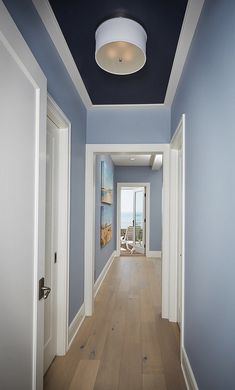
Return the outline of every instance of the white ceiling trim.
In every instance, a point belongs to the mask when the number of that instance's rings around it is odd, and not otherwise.
[[[184,65],[187,57],[194,34],[195,33],[199,18],[204,4],[204,0],[189,0],[187,6],[185,14],[178,43],[174,60],[170,76],[166,94],[164,104],[168,106],[171,106],[174,99],[175,95],[183,70]]]
[[[201,12],[205,0],[189,0],[187,6],[183,23],[171,72],[165,98],[164,104],[145,104],[111,105],[93,105],[69,48],[48,0],[32,0],[34,5],[46,28],[69,74],[85,106],[88,110],[108,108],[127,108],[134,107],[143,109],[144,108],[166,106],[170,107],[173,101],[176,91],[183,69],[188,52],[194,35]]]
[[[51,7],[48,0],[32,0],[34,5],[46,28],[66,68],[87,110],[92,104],[91,100],[82,79],[74,60],[66,41]]]

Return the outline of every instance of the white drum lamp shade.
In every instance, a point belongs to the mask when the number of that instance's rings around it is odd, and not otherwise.
[[[130,19],[120,17],[113,18],[106,21],[101,24],[96,31],[95,37],[96,41],[96,45],[95,58],[98,65],[104,70],[110,73],[120,75],[126,75],[137,72],[139,70],[143,67],[146,61],[146,47],[147,35],[143,27],[138,23]]]

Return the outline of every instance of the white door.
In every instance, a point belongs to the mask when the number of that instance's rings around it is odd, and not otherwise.
[[[178,152],[178,231],[177,248],[178,246],[177,257],[178,258],[177,265],[178,281],[177,288],[177,321],[180,327],[181,327],[182,306],[182,198],[183,194],[182,181],[182,152],[181,148]]]
[[[38,296],[38,280],[43,276],[44,266],[45,242],[44,218],[45,210],[45,160],[46,122],[44,116],[46,112],[46,79],[27,46],[2,2],[0,2],[0,289],[0,388],[6,390],[19,390],[42,389],[43,343],[43,300],[39,301]]]
[[[59,142],[59,136],[58,129],[52,121],[48,117],[47,122],[47,145],[46,180],[46,243],[45,266],[45,285],[50,287],[51,291],[45,302],[44,329],[44,373],[45,373],[55,356],[57,351],[57,309],[56,301],[57,297],[57,260],[58,214],[58,164]]]
[[[134,226],[134,245],[135,253],[145,254],[145,232],[146,216],[145,218],[146,211],[145,213],[146,207],[146,195],[145,188],[138,188],[133,191],[134,195],[134,213],[133,211],[134,219],[133,218]]]

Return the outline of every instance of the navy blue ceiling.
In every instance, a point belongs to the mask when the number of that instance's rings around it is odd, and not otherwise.
[[[93,104],[150,104],[163,103],[173,62],[187,2],[186,0],[71,0],[49,0],[67,42]],[[99,68],[95,61],[95,32],[99,24],[109,18],[118,16],[128,17],[137,21],[144,27],[147,33],[147,60],[145,66],[135,74],[123,76],[110,74]]]

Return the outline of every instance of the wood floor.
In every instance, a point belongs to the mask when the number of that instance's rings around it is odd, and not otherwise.
[[[45,377],[44,390],[158,390],[166,389],[171,390],[186,389],[180,366],[179,355],[179,334],[177,325],[160,318],[161,304],[161,259],[148,259],[141,257],[121,257],[114,260],[109,272],[96,297],[95,304],[95,311],[93,316],[85,319],[69,351],[65,357],[57,357],[52,364]]]

